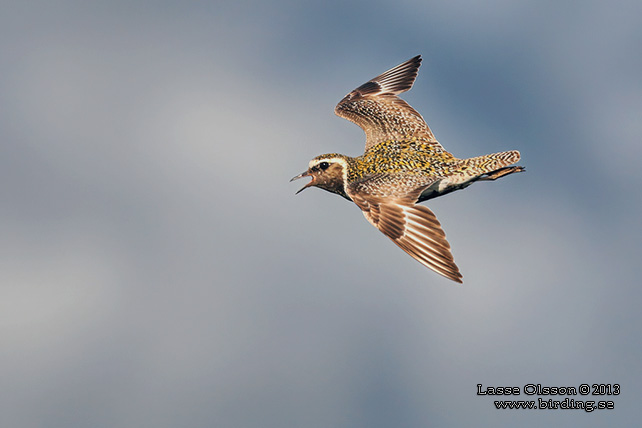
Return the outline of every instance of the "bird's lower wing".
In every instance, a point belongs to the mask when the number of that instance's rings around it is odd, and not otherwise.
[[[424,206],[404,202],[406,201],[385,202],[376,199],[356,198],[355,202],[362,209],[366,219],[394,242],[399,247],[425,266],[454,281],[462,283],[462,277],[452,255],[449,244],[438,220],[431,210]]]

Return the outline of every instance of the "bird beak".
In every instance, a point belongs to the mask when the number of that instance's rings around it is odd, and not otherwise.
[[[292,178],[290,181],[291,182],[293,181],[310,175],[308,171],[306,171]],[[314,181],[314,177],[312,180],[295,193],[296,194],[300,193],[300,192],[309,187],[312,186],[312,185]]]

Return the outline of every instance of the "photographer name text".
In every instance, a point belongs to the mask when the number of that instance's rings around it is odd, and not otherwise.
[[[485,387],[481,384],[477,384],[477,395],[493,395],[497,396],[508,395],[520,395],[523,393],[530,396],[535,395],[541,396],[556,395],[560,395],[564,396],[569,395],[620,395],[620,384],[581,384],[578,386],[543,386],[540,384],[526,384],[521,388],[517,386],[487,386]]]

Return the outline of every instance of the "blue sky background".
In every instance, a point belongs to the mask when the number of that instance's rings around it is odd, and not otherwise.
[[[0,418],[6,427],[219,427],[632,426],[639,422],[642,391],[640,173],[642,122],[642,5],[636,1],[401,1],[396,2],[288,1],[3,2],[0,8],[0,379]],[[446,231],[466,283],[459,287],[419,265],[368,224],[354,205],[317,189],[294,196],[301,183],[287,183],[316,155],[335,151],[355,156],[363,152],[362,130],[333,114],[334,105],[357,85],[418,53],[425,57],[417,82],[404,98],[421,112],[442,144],[459,158],[512,149],[520,150],[527,173],[475,186],[429,203]],[[492,398],[475,396],[477,383],[492,386],[621,384],[620,396],[574,398],[614,400],[615,409],[587,413],[581,410],[495,410]]]

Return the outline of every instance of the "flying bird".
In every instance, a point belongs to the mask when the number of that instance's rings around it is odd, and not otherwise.
[[[356,157],[333,153],[317,156],[310,161],[306,171],[294,177],[291,181],[309,176],[312,180],[296,193],[310,187],[317,187],[339,195],[356,204],[362,211],[366,219],[408,254],[425,266],[451,280],[462,283],[462,275],[454,261],[449,244],[438,220],[431,210],[419,203],[469,186],[476,181],[494,180],[512,173],[524,171],[523,166],[513,166],[520,158],[520,153],[514,150],[459,160],[444,149],[419,113],[397,95],[410,90],[417,76],[422,56],[416,56],[361,85],[343,98],[334,109],[336,114],[360,126],[366,134],[365,153]]]

